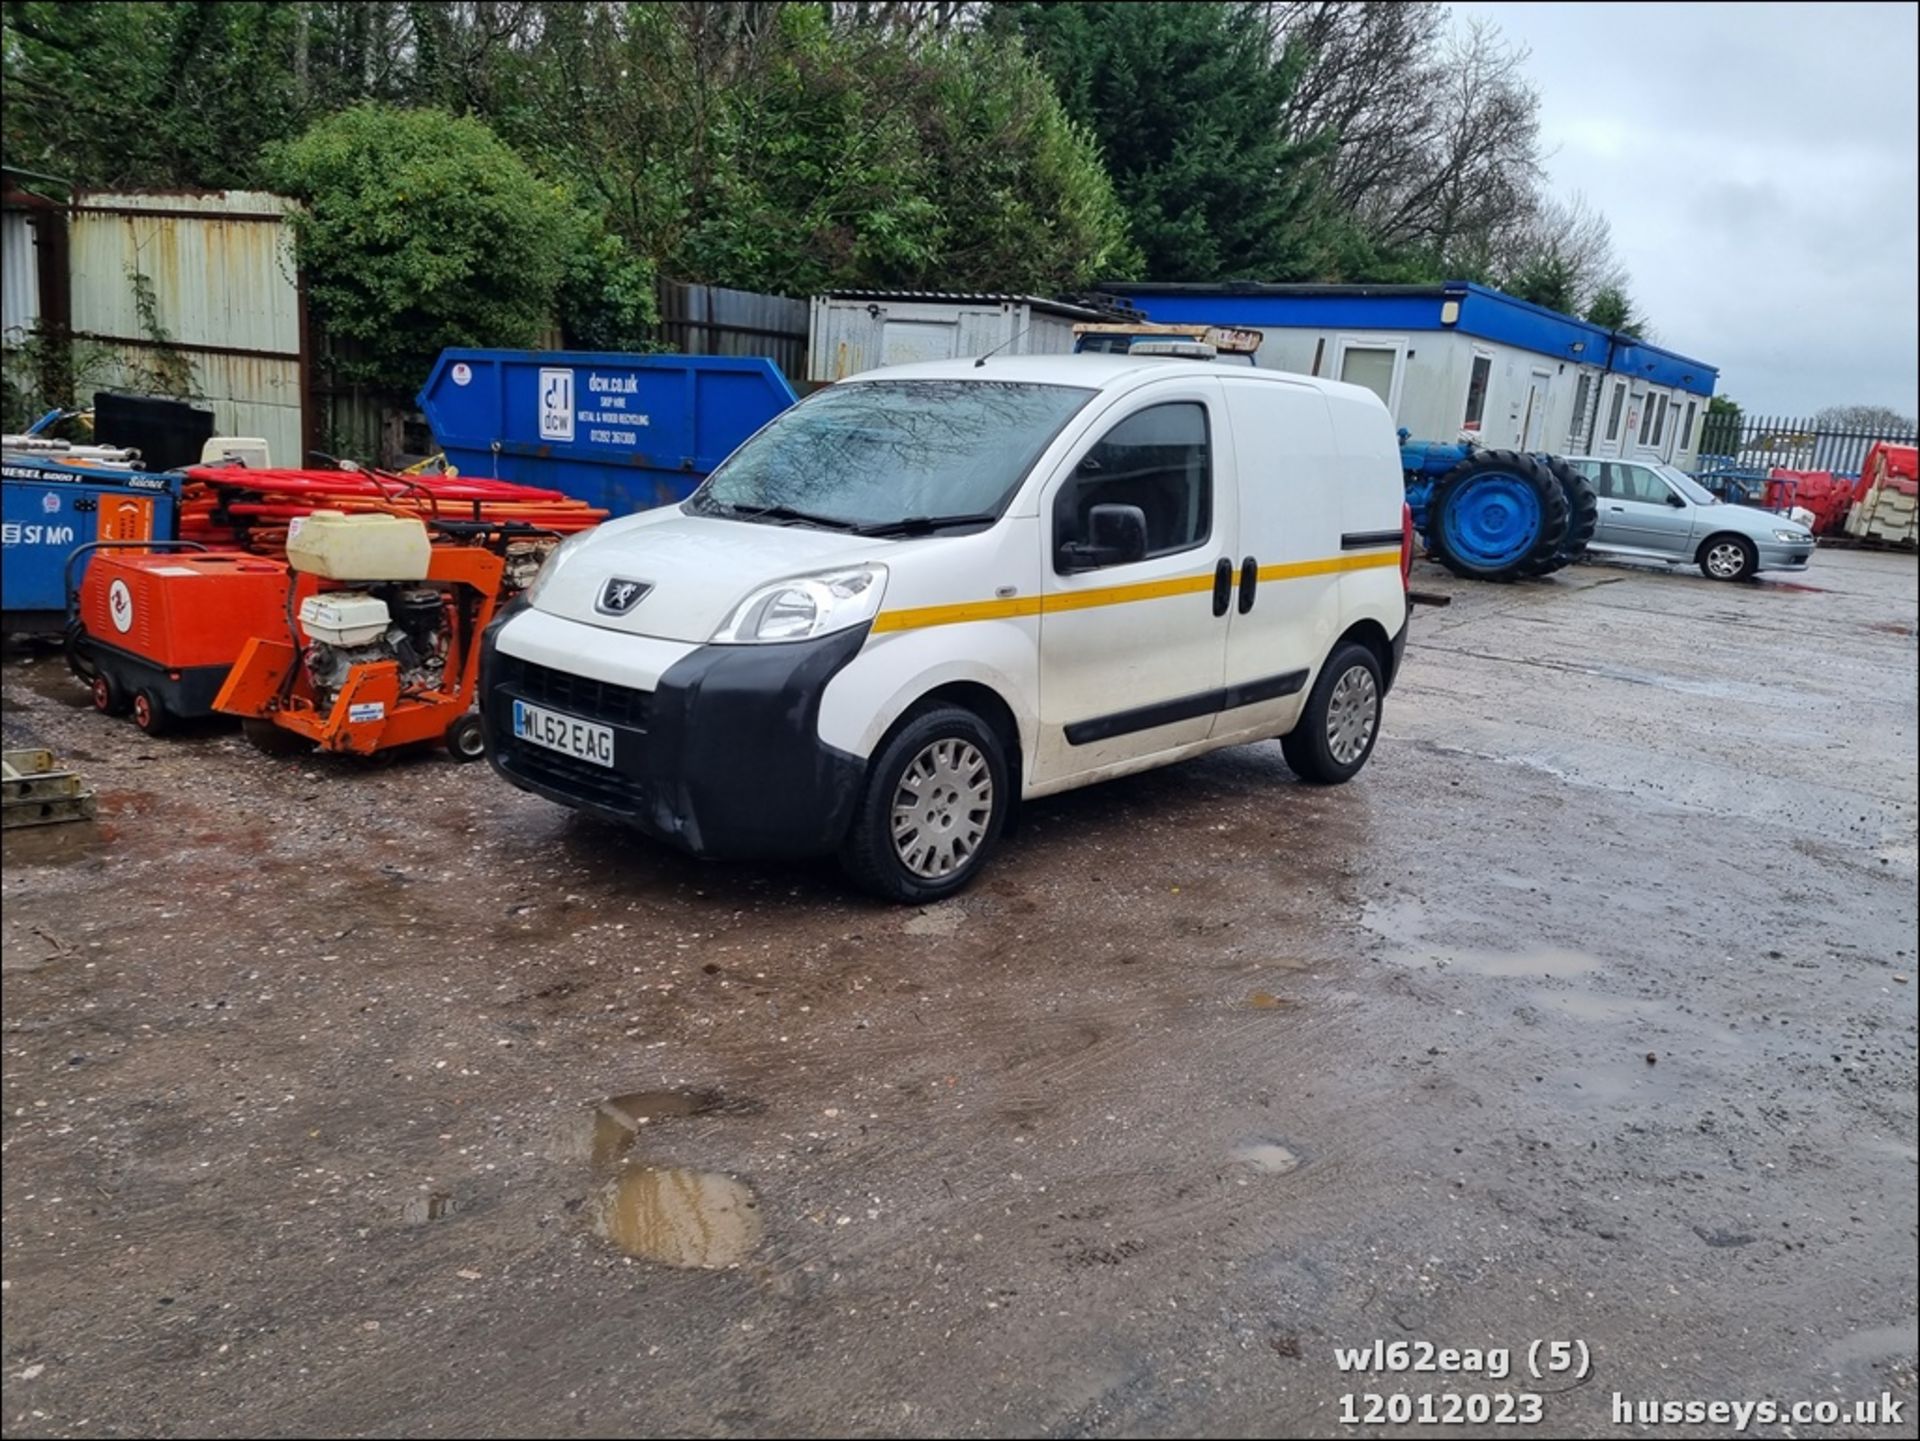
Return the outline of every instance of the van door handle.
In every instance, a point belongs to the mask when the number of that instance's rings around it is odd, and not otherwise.
[[[1213,614],[1217,617],[1223,616],[1227,613],[1233,584],[1233,568],[1231,560],[1223,556],[1217,563],[1214,579],[1212,596]]]
[[[1238,602],[1239,613],[1244,614],[1250,611],[1254,603],[1258,580],[1258,567],[1256,559],[1250,555],[1243,560],[1240,575],[1240,586]]]

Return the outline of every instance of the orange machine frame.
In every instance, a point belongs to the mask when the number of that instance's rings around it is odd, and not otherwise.
[[[400,746],[440,740],[471,707],[478,684],[481,634],[493,616],[504,571],[503,558],[477,546],[438,544],[432,547],[425,582],[447,587],[466,587],[477,593],[469,621],[461,605],[452,603],[447,661],[459,663],[452,688],[431,689],[402,692],[397,662],[385,660],[354,665],[329,710],[320,710],[298,651],[290,641],[255,637],[247,642],[214,703],[216,711],[269,721],[330,751],[367,755]]]

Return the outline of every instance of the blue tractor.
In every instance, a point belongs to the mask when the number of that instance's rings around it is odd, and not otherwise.
[[[1414,521],[1431,557],[1462,577],[1499,581],[1543,576],[1562,568],[1585,551],[1597,525],[1598,499],[1591,482],[1557,457],[1506,450],[1487,450],[1462,442],[1415,442],[1403,428],[1400,434],[1406,496]]]

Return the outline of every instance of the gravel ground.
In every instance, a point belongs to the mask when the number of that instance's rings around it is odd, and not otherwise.
[[[260,757],[218,724],[163,743],[93,714],[56,659],[6,658],[5,744],[51,745],[99,788],[99,821],[7,835],[4,874],[4,1424],[7,1435],[1411,1434],[1390,1422],[1344,1427],[1347,1394],[1480,1395],[1541,1407],[1540,1435],[1610,1430],[1614,1395],[1633,1401],[1902,1399],[1914,1417],[1916,1329],[1916,564],[1911,556],[1830,552],[1796,583],[1715,586],[1692,574],[1594,565],[1512,588],[1416,576],[1455,603],[1422,612],[1374,761],[1348,788],[1301,788],[1269,743],[1040,803],[972,892],[919,912],[852,898],[829,866],[715,866],[685,860],[434,756],[385,768]],[[1334,1351],[1382,1340],[1512,1350],[1507,1374],[1347,1374]],[[1533,1341],[1584,1342],[1587,1375],[1527,1376]],[[1862,1426],[1807,1424],[1754,1434],[1874,1435]]]

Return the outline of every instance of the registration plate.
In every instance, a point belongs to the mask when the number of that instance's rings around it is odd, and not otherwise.
[[[516,738],[583,760],[609,768],[614,766],[614,734],[612,728],[527,703],[516,699],[513,703],[513,733]]]

